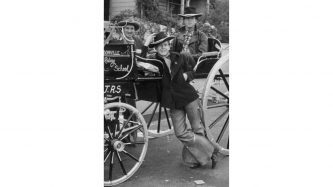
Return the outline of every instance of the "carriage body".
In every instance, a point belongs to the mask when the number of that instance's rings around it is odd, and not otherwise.
[[[123,182],[132,176],[137,170],[143,162],[148,146],[148,134],[147,125],[144,118],[135,106],[135,100],[144,100],[156,102],[160,101],[161,90],[160,83],[163,73],[163,63],[157,60],[147,59],[136,57],[133,44],[109,44],[104,47],[104,138],[104,186],[112,186]],[[153,65],[158,68],[158,72],[149,72],[144,69],[147,65]]]

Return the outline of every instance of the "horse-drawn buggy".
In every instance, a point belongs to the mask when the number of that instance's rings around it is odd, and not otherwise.
[[[149,136],[156,137],[164,136],[173,132],[173,128],[169,118],[168,110],[160,105],[161,99],[161,81],[163,78],[163,72],[167,67],[163,62],[155,59],[142,58],[136,54],[133,44],[107,44],[104,48],[104,159],[104,186],[112,186],[123,182],[130,178],[139,168],[143,162],[147,151]],[[203,108],[201,117],[210,135],[208,138],[219,144],[223,147],[229,147],[229,137],[228,133],[229,115],[229,85],[228,80],[229,58],[228,49],[223,46],[218,40],[213,39],[209,39],[209,44],[210,52],[203,54],[198,60],[194,69],[195,73],[195,85],[199,85],[197,88]],[[139,111],[136,106],[138,102],[147,104],[145,108]],[[154,105],[149,115],[143,115]],[[162,113],[166,120],[162,120]],[[155,113],[158,107],[159,112]]]

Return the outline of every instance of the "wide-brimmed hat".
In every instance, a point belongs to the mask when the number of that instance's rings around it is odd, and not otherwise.
[[[176,37],[170,36],[169,37],[163,32],[159,32],[154,38],[154,42],[153,42],[150,44],[149,45],[150,48],[152,48],[159,44],[164,42],[167,41],[168,41],[175,38]]]
[[[119,26],[133,25],[136,31],[140,28],[140,24],[138,22],[131,20],[124,20],[126,21],[121,21],[116,24]]]
[[[192,7],[185,7],[184,12],[184,14],[177,14],[180,16],[185,18],[190,17],[199,17],[203,15],[199,13],[197,13],[196,8]]]

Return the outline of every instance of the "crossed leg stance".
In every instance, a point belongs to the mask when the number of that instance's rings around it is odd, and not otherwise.
[[[176,137],[184,144],[182,155],[184,163],[190,167],[196,167],[201,165],[205,165],[212,160],[212,167],[214,168],[216,164],[216,157],[218,152],[223,148],[217,144],[211,141],[205,136],[207,132],[200,118],[200,110],[197,110],[201,107],[198,99],[179,109],[173,109],[170,111],[174,129]],[[186,116],[188,117],[191,126],[191,130],[187,128],[186,120]]]

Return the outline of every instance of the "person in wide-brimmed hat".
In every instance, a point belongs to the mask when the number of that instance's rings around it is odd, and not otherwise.
[[[123,21],[118,22],[117,26],[118,25],[119,26],[123,26],[132,25],[134,27],[135,31],[139,30],[140,26],[140,25],[137,21],[131,20],[127,20]]]
[[[152,41],[154,35],[148,36],[145,43],[137,36],[136,37],[136,33],[140,28],[140,24],[132,18],[129,18],[129,19],[122,21],[119,22],[115,25],[122,27],[124,32],[122,33],[123,35],[120,40],[108,40],[105,42],[106,44],[113,43],[133,44],[134,44],[134,48],[137,54],[140,54],[144,46],[148,46],[149,42]]]
[[[205,129],[201,122],[198,108],[200,107],[198,94],[190,82],[194,77],[193,67],[195,66],[195,62],[192,56],[187,53],[179,53],[170,51],[170,41],[175,37],[168,36],[163,32],[156,34],[153,41],[149,45],[150,48],[155,48],[158,54],[150,57],[162,61],[164,67],[163,76],[161,82],[161,88],[162,86],[161,94],[160,105],[167,108],[170,108],[170,112],[175,134],[176,136],[184,145],[182,153],[182,157],[185,164],[190,167],[196,167],[205,165],[211,161],[213,169],[216,165],[217,160],[216,157],[218,152],[225,154],[227,154],[224,148],[212,143],[205,136]],[[186,116],[188,117],[192,130],[192,131],[187,130],[186,120]],[[142,53],[142,57],[145,57],[149,48],[145,48]]]
[[[136,37],[135,32],[139,30],[140,28],[140,24],[137,22],[133,20],[128,19],[128,20],[121,21],[117,23],[117,26],[119,26],[123,27],[124,34],[123,43],[128,44],[129,44],[133,43],[136,50],[137,49],[141,49],[143,45],[143,43],[141,39],[137,36]]]
[[[201,13],[197,13],[196,10],[196,8],[194,7],[185,7],[184,12],[184,14],[178,14],[179,16],[184,17],[199,17],[203,15]]]
[[[154,41],[149,44],[149,47],[152,48],[158,45],[159,44],[163,43],[163,42],[171,40],[175,38],[176,37],[171,36],[167,36],[164,32],[162,32],[158,33],[154,38]]]
[[[202,32],[198,30],[196,25],[199,17],[203,15],[201,13],[197,13],[196,9],[193,7],[185,7],[184,12],[184,14],[179,14],[179,16],[183,18],[183,21],[184,25],[180,30],[179,34],[177,35],[175,40],[173,43],[173,50],[179,52],[185,52],[190,53],[196,60],[203,52],[207,52],[208,48],[208,39],[206,35]]]

